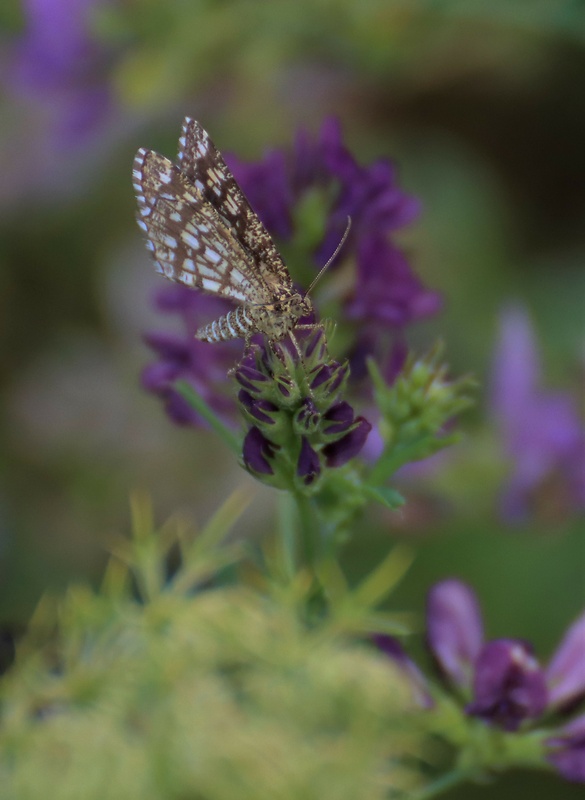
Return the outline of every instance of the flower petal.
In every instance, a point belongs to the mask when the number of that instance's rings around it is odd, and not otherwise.
[[[544,711],[547,703],[547,692],[544,674],[527,644],[519,640],[507,639],[498,639],[486,644],[478,657],[473,685],[474,700],[467,708],[468,713],[491,722],[508,731],[516,730],[524,720],[537,717]]]
[[[427,641],[433,655],[444,674],[458,687],[471,687],[474,662],[481,649],[483,641],[483,624],[477,598],[471,587],[456,579],[449,579],[434,585],[429,592],[427,600]]]
[[[549,690],[549,702],[554,707],[561,707],[571,704],[585,696],[585,612],[569,628],[546,670],[546,677]]]

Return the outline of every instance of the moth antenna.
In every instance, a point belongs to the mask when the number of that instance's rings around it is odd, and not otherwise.
[[[351,226],[351,217],[348,216],[346,228],[341,240],[340,241],[335,250],[326,263],[320,270],[316,277],[314,278],[304,296],[307,297],[311,292],[324,273],[334,260],[342,248],[348,236]]]

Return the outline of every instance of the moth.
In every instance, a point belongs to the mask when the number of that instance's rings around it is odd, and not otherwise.
[[[138,204],[138,224],[146,236],[146,246],[152,253],[156,271],[171,280],[204,292],[233,300],[239,305],[220,318],[197,330],[196,338],[208,342],[219,342],[242,337],[248,342],[253,333],[263,333],[270,341],[280,341],[292,332],[300,319],[311,314],[313,309],[308,294],[302,295],[294,287],[290,275],[269,234],[247,200],[221,155],[202,126],[188,116],[183,122],[177,164],[155,152],[141,147],[136,154],[133,169],[133,183]]]

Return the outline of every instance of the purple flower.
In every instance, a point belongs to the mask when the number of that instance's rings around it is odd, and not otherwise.
[[[359,341],[352,351],[360,353],[362,361],[378,346],[378,340],[401,329],[411,321],[433,313],[439,306],[438,296],[426,290],[410,269],[405,257],[390,240],[391,234],[417,217],[420,204],[398,187],[395,168],[384,159],[367,166],[359,165],[343,143],[338,122],[327,119],[316,138],[300,131],[291,152],[273,150],[257,163],[246,164],[230,158],[232,170],[268,230],[285,239],[293,237],[307,192],[323,197],[323,231],[319,242],[320,220],[315,220],[313,246],[318,262],[329,256],[338,244],[350,216],[353,224],[343,252],[356,254],[358,278],[350,295],[343,300],[347,321],[359,331]],[[286,369],[266,367],[270,357],[266,349],[258,362],[248,353],[237,367],[236,378],[240,386],[240,406],[249,423],[258,428],[265,437],[284,446],[277,432],[265,430],[263,426],[276,424],[277,408],[290,415],[295,435],[306,438],[312,450],[318,455],[321,467],[341,467],[362,450],[372,426],[361,416],[356,417],[351,406],[341,398],[348,376],[348,364],[330,359],[323,331],[305,338],[301,333],[305,374],[299,384],[297,351],[287,339],[274,347]],[[189,380],[213,408],[226,407],[218,389],[216,366],[227,372],[220,348],[190,340],[178,366],[175,353],[167,364],[166,353],[152,336],[148,338],[164,364],[149,368],[147,386],[165,397],[168,409],[183,421],[191,421],[172,393],[172,381],[178,377]],[[175,293],[160,293],[159,308],[180,314],[190,335],[201,325],[201,318],[216,301],[180,287]],[[275,470],[275,482],[286,483],[283,459],[282,470]],[[385,343],[380,347],[385,354],[396,352]],[[307,445],[302,445],[302,453],[308,457]],[[282,437],[287,428],[282,417]]]
[[[573,705],[585,697],[585,612],[571,625],[556,651],[546,670],[546,676],[549,689],[549,703],[554,708],[562,708]]]
[[[584,713],[556,731],[554,736],[547,740],[548,759],[562,776],[567,780],[574,782],[585,783],[585,715]]]
[[[356,456],[362,450],[372,426],[365,418],[360,416],[355,419],[352,429],[343,437],[323,447],[323,453],[328,467],[340,467]]]
[[[371,426],[363,417],[356,417],[353,407],[340,397],[347,379],[347,366],[331,360],[328,355],[323,330],[317,328],[308,333],[303,332],[298,341],[302,357],[287,348],[257,345],[251,348],[236,371],[235,376],[242,388],[238,396],[240,407],[249,423],[267,440],[279,446],[279,451],[271,462],[270,484],[286,488],[298,488],[309,485],[323,472],[324,467],[335,468],[341,466],[358,454],[365,442]]]
[[[302,437],[301,442],[301,447],[298,460],[296,473],[297,477],[301,478],[306,485],[310,485],[320,473],[321,469],[319,456],[311,446],[306,437]]]
[[[483,624],[477,599],[470,587],[458,580],[452,579],[435,584],[429,592],[427,599],[427,643],[444,675],[459,688],[471,685],[474,665],[483,643]]]
[[[440,296],[425,289],[412,271],[405,257],[389,239],[393,233],[416,219],[420,211],[420,203],[397,186],[396,170],[389,161],[381,159],[368,166],[361,166],[343,144],[339,122],[331,118],[325,121],[319,134],[314,140],[303,130],[298,133],[291,153],[272,150],[259,162],[250,165],[230,157],[230,165],[255,210],[271,233],[286,240],[293,236],[295,209],[307,191],[323,189],[323,194],[334,197],[328,210],[323,237],[315,246],[315,261],[321,265],[330,257],[342,239],[349,217],[353,223],[343,250],[344,255],[352,252],[357,255],[357,280],[345,303],[347,319],[356,322],[368,321],[368,327],[375,329],[376,335],[367,337],[370,353],[378,335],[390,329],[397,330],[415,320],[434,314],[440,306]]]
[[[473,687],[474,701],[467,706],[467,713],[482,718],[508,731],[516,730],[526,720],[533,719],[541,715],[547,705],[547,689],[543,672],[527,644],[517,640],[501,639],[487,642],[476,659]]]
[[[514,730],[522,724],[537,718],[547,710],[556,711],[585,697],[585,613],[570,627],[546,669],[540,667],[529,645],[521,640],[501,639],[483,643],[483,626],[478,601],[472,589],[458,580],[452,579],[437,583],[429,593],[427,612],[427,640],[432,653],[446,676],[459,688],[471,693],[471,702],[465,707],[468,714],[479,717],[506,730]]]
[[[349,319],[390,328],[399,329],[413,321],[427,317],[437,312],[442,304],[440,298],[436,293],[426,290],[411,269],[403,253],[377,233],[359,243],[357,281],[346,307],[346,312]]]
[[[427,603],[427,643],[442,674],[466,700],[465,711],[469,716],[479,718],[497,728],[511,732],[536,721],[546,713],[567,712],[585,697],[585,612],[569,628],[547,668],[541,668],[528,643],[517,639],[498,639],[484,642],[481,613],[475,593],[467,584],[455,579],[449,579],[434,585],[429,592]],[[585,715],[557,729],[547,742],[551,761],[566,778],[585,781]],[[383,636],[376,643],[403,667],[407,656],[393,645],[389,647]],[[414,687],[420,687],[421,675],[413,673]]]
[[[243,460],[245,465],[250,471],[261,474],[272,475],[274,471],[270,463],[276,451],[279,447],[263,436],[258,427],[252,427],[248,432],[243,443]]]
[[[184,333],[179,335],[167,333],[147,333],[144,339],[157,356],[157,360],[146,367],[141,375],[144,388],[164,399],[166,413],[178,424],[207,426],[206,424],[175,389],[176,381],[187,381],[226,424],[233,428],[237,426],[237,404],[230,394],[226,379],[227,372],[234,365],[240,345],[233,342],[211,346],[194,338],[194,332],[200,324],[214,314],[220,315],[226,307],[225,302],[192,291],[180,285],[172,285],[158,290],[156,297],[156,307],[165,313],[176,314],[180,317]]]
[[[105,53],[91,34],[90,25],[92,15],[99,6],[104,5],[105,0],[25,0],[24,7],[26,25],[24,33],[14,44],[4,79],[13,92],[44,106],[52,122],[54,146],[63,150],[81,142],[98,128],[107,116],[111,106],[111,95],[104,78],[106,63]]]
[[[575,510],[585,510],[585,429],[581,421],[573,398],[564,392],[545,390],[540,387],[540,368],[534,333],[526,312],[519,307],[510,307],[502,313],[500,339],[495,352],[492,382],[492,408],[501,433],[504,449],[513,467],[502,501],[502,511],[509,521],[520,521],[528,516],[532,502],[550,477],[561,478],[566,505]]]

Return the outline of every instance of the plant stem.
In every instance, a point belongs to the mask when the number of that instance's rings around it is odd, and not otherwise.
[[[279,536],[281,552],[281,558],[284,571],[289,579],[295,574],[298,548],[295,534],[294,517],[294,505],[293,498],[289,492],[282,492],[279,497],[278,507],[279,529]]]
[[[299,544],[300,556],[303,563],[314,575],[315,569],[315,563],[317,555],[317,538],[319,534],[316,530],[317,524],[311,505],[310,499],[298,492],[294,496],[296,501],[299,526]]]
[[[184,399],[208,422],[210,426],[220,437],[229,448],[239,456],[241,452],[241,443],[240,438],[225,426],[210,407],[196,391],[192,386],[182,380],[177,384],[176,388]]]

